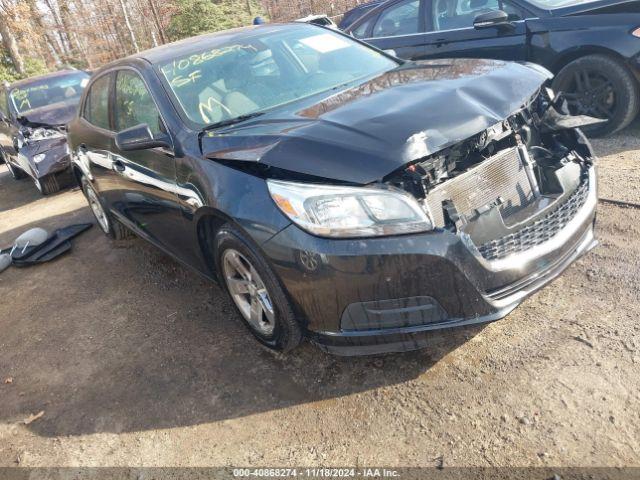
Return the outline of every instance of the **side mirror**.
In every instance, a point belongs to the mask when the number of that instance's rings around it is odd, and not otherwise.
[[[165,134],[159,134],[155,138],[147,124],[140,124],[121,131],[116,134],[115,140],[117,148],[122,151],[135,151],[161,147],[168,148],[172,148],[169,136]]]
[[[474,28],[478,30],[482,29],[499,27],[511,27],[508,14],[501,10],[497,10],[478,15],[474,20],[473,24]]]

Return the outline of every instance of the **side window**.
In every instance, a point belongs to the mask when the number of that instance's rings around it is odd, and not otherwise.
[[[419,32],[419,23],[420,0],[406,0],[393,5],[381,13],[373,29],[372,37],[381,37],[403,35],[411,34]]]
[[[524,18],[523,12],[519,8],[507,1],[499,0],[432,0],[432,5],[433,27],[434,31],[458,29],[463,28],[472,28],[474,20],[479,15],[493,11],[502,10],[506,12],[509,16],[510,21],[520,20]]]
[[[96,80],[90,87],[84,107],[83,116],[88,122],[98,127],[110,130],[109,113],[109,100],[111,76],[107,74]]]
[[[359,39],[366,38],[366,37],[368,33],[369,27],[372,22],[372,20],[374,18],[370,19],[364,22],[359,26],[351,32],[354,37]]]
[[[114,108],[115,124],[116,131],[120,131],[141,124],[147,124],[154,135],[158,134],[162,131],[160,114],[151,95],[147,89],[145,84],[138,74],[134,72],[122,70],[117,73],[115,92],[115,104]]]

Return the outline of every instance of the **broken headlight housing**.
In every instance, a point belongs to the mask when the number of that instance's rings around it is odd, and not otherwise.
[[[268,187],[272,198],[281,211],[297,225],[310,233],[325,237],[350,238],[394,235],[427,231],[433,228],[432,223],[427,215],[414,198],[401,190],[391,189],[321,185],[268,180]]]

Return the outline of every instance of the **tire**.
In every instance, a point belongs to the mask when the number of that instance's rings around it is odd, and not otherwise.
[[[26,177],[26,174],[20,169],[14,166],[8,161],[5,160],[8,170],[14,180],[18,180],[22,179]]]
[[[240,231],[227,223],[220,229],[214,240],[216,267],[221,281],[232,300],[245,325],[260,343],[275,351],[284,352],[290,351],[299,345],[303,338],[301,326],[297,320],[292,306],[278,279],[256,246]],[[252,320],[247,317],[246,305],[242,306],[242,296],[253,314],[255,304],[260,304],[260,321]],[[245,268],[251,280],[247,281],[247,277],[242,275],[235,269],[234,256]],[[238,293],[238,284],[245,284],[254,292]],[[267,312],[271,305],[271,315]],[[248,284],[253,283],[253,288]]]
[[[608,122],[591,126],[584,127],[583,131],[589,136],[596,137],[607,136],[626,127],[637,115],[640,108],[640,97],[638,83],[631,71],[621,62],[613,57],[601,54],[595,54],[579,58],[568,64],[557,73],[552,84],[553,89],[559,92],[564,92],[569,104],[569,109],[572,114],[583,114],[601,118],[607,118]]]
[[[131,238],[135,235],[130,230],[123,225],[109,213],[104,204],[95,190],[84,175],[81,179],[81,188],[88,202],[94,216],[99,226],[108,237],[117,240],[126,240]]]
[[[39,191],[44,195],[50,195],[60,191],[60,185],[55,175],[51,174],[41,178],[42,179],[34,179],[35,184]]]

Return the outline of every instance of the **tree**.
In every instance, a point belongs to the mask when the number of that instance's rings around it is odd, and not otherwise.
[[[163,44],[167,42],[163,27],[162,26],[159,17],[158,11],[156,6],[153,0],[148,0],[149,6],[157,29],[160,36],[160,39]],[[155,38],[154,41],[155,44]]]
[[[124,22],[126,26],[132,46],[133,46],[136,53],[140,51],[137,41],[135,33],[132,27],[129,19],[129,15],[124,0],[119,0],[119,2],[123,15]]]
[[[236,0],[220,0],[216,2],[209,0],[175,0],[177,13],[171,18],[167,32],[172,40],[188,37],[203,33],[228,29],[252,24],[253,15],[262,11],[261,5],[256,1],[243,2]]]
[[[32,25],[32,29],[34,33],[41,32],[42,37],[39,43],[42,50],[44,50],[42,53],[45,57],[50,56],[54,64],[49,66],[61,67],[62,63],[61,59],[62,55],[59,44],[53,36],[45,24],[42,13],[38,8],[36,0],[26,0],[28,11]]]
[[[11,60],[14,68],[17,73],[22,76],[26,72],[24,61],[20,51],[15,37],[9,26],[14,19],[13,5],[5,1],[0,4],[0,33],[5,51]]]

